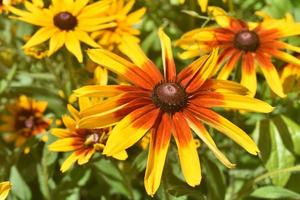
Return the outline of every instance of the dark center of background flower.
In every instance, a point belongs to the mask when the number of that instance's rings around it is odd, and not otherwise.
[[[27,110],[23,109],[18,112],[15,119],[15,130],[20,132],[23,136],[28,137],[32,136],[34,130],[43,127],[48,127],[48,123],[47,123],[43,120],[42,116],[39,116],[35,113],[38,111],[34,110]]]
[[[156,85],[152,93],[152,99],[153,103],[163,111],[172,114],[179,111],[184,107],[186,106],[187,102],[187,95],[185,91],[180,84],[176,83],[162,83],[157,85]]]
[[[59,29],[64,30],[73,30],[77,25],[77,21],[76,17],[74,17],[71,13],[67,12],[61,12],[55,15],[53,21],[54,19],[54,25],[58,27]]]
[[[241,50],[248,51],[252,51],[252,52],[256,51],[260,44],[260,41],[258,36],[254,31],[244,30],[237,33],[234,38],[234,43],[235,47]]]

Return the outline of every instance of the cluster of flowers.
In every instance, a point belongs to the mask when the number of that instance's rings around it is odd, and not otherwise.
[[[123,161],[127,156],[126,150],[136,143],[149,132],[150,136],[148,159],[144,182],[147,193],[153,196],[158,189],[170,141],[172,135],[177,145],[181,168],[186,181],[191,187],[200,184],[201,178],[200,163],[192,132],[198,136],[224,165],[230,168],[235,167],[218,148],[204,124],[208,125],[225,134],[251,154],[257,155],[259,151],[257,146],[245,132],[212,109],[216,107],[268,113],[274,110],[272,106],[254,97],[257,89],[256,71],[259,67],[272,91],[280,97],[286,96],[282,82],[292,74],[299,75],[300,60],[284,51],[285,49],[300,53],[300,48],[283,42],[282,38],[300,34],[300,24],[294,22],[290,16],[280,20],[274,19],[263,13],[257,13],[263,20],[259,22],[246,22],[232,17],[218,7],[207,7],[208,14],[216,21],[217,25],[196,29],[184,34],[175,44],[186,50],[180,54],[181,59],[198,58],[180,72],[176,73],[176,66],[173,58],[171,41],[161,27],[158,32],[162,50],[163,72],[146,56],[140,46],[138,37],[140,33],[133,25],[140,21],[146,10],[142,8],[130,13],[135,1],[111,0],[103,0],[92,3],[87,0],[54,0],[46,9],[42,0],[24,1],[25,10],[17,8],[8,3],[5,8],[14,15],[13,18],[41,27],[24,45],[24,49],[33,48],[49,40],[49,48],[45,56],[51,56],[65,45],[66,49],[75,56],[79,62],[83,62],[81,42],[95,48],[87,50],[88,58],[99,65],[95,72],[101,81],[97,84],[83,87],[73,91],[78,98],[79,110],[68,104],[70,115],[61,117],[66,128],[52,128],[51,133],[59,138],[49,146],[50,151],[73,152],[61,166],[61,171],[66,171],[76,162],[80,165],[87,163],[96,151]],[[43,116],[48,102],[40,102],[21,96],[18,102],[10,106],[10,115],[0,117],[6,122],[0,129],[15,133],[6,139],[16,141],[16,146],[21,146],[27,138],[36,135],[49,128],[51,122]],[[126,84],[108,85],[106,69],[122,77]],[[240,59],[241,61],[241,84],[227,80]],[[283,72],[282,81],[272,61],[273,56],[289,63]],[[202,10],[206,10],[207,1],[199,0]],[[10,186],[2,186],[5,193]],[[212,78],[217,75],[217,79]]]

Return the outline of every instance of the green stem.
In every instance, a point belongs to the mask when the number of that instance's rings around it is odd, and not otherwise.
[[[296,165],[298,166],[289,167],[289,168],[280,169],[265,173],[254,179],[254,183],[260,182],[262,180],[269,177],[283,173],[288,173],[293,172],[300,171],[300,165]]]

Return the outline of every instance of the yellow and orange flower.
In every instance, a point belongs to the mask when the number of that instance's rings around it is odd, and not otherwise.
[[[23,95],[19,97],[17,102],[7,105],[7,109],[9,113],[8,115],[1,115],[0,120],[4,122],[0,127],[0,131],[8,134],[3,138],[8,142],[16,141],[14,146],[19,147],[25,143],[27,139],[42,133],[46,131],[50,125],[51,120],[45,118],[44,113],[47,107],[48,102],[44,101],[38,101],[34,100]]]
[[[93,47],[100,47],[90,36],[89,33],[100,30],[114,27],[116,24],[111,21],[115,18],[113,16],[107,17],[99,17],[99,14],[106,12],[109,7],[109,1],[100,1],[89,5],[89,0],[53,0],[49,7],[46,9],[41,1],[42,5],[34,2],[32,3],[27,0],[24,4],[28,11],[21,10],[11,6],[9,8],[10,12],[16,15],[14,18],[36,26],[41,27],[30,39],[24,46],[25,49],[33,47],[42,43],[50,39],[49,46],[48,56],[50,56],[60,49],[64,44],[68,51],[75,55],[79,62],[83,62],[83,57],[81,49],[81,42]]]
[[[289,93],[295,91],[300,91],[300,67],[296,66],[293,64],[287,64],[283,69],[281,75],[281,80],[283,87],[285,93]],[[300,56],[297,57],[300,58]]]
[[[147,132],[151,133],[148,161],[144,182],[147,193],[152,196],[158,189],[171,137],[172,134],[177,144],[180,163],[186,181],[191,187],[200,184],[201,178],[200,162],[191,129],[203,140],[221,162],[230,168],[234,166],[217,147],[203,123],[210,125],[226,135],[243,147],[250,153],[256,155],[259,151],[256,145],[246,133],[226,119],[212,110],[213,107],[219,107],[239,109],[261,112],[270,112],[274,109],[267,103],[248,96],[248,91],[245,87],[230,81],[210,79],[215,67],[218,57],[218,50],[214,50],[210,55],[206,55],[198,59],[177,74],[172,54],[171,41],[161,28],[159,33],[162,49],[164,73],[163,76],[154,63],[146,57],[139,45],[130,40],[126,40],[119,48],[131,59],[131,62],[117,55],[106,50],[100,49],[89,50],[88,55],[95,62],[124,77],[131,85],[114,85],[102,86],[94,85],[82,87],[74,92],[79,96],[108,97],[105,101],[90,108],[85,109],[80,113],[83,118],[78,122],[79,128],[102,128],[116,124],[111,133],[107,142],[103,153],[110,156],[123,151],[138,142]]]
[[[135,27],[141,20],[147,9],[143,8],[139,9],[133,12],[129,13],[135,3],[135,0],[110,0],[111,2],[110,7],[105,14],[107,17],[115,15],[116,17],[115,21],[117,25],[111,28],[98,31],[92,33],[92,37],[99,42],[99,44],[107,49],[112,50],[120,44],[124,40],[128,37],[130,37],[138,42],[140,41],[138,37],[140,35],[140,31]]]
[[[80,165],[86,164],[96,152],[102,152],[104,148],[112,127],[100,128],[95,127],[90,129],[83,128],[79,128],[77,125],[81,118],[78,110],[69,104],[68,109],[72,116],[64,115],[62,118],[63,122],[67,129],[57,128],[52,128],[52,134],[60,138],[49,146],[50,151],[63,152],[73,152],[64,162],[61,167],[61,171],[63,172],[67,171],[76,161]],[[80,110],[84,109],[91,108],[96,104],[102,102],[102,98],[93,98],[83,97],[79,99],[79,106]],[[97,67],[96,77],[98,83],[102,85],[107,85],[107,71]],[[127,157],[126,151],[122,151],[113,155],[114,158],[121,160],[125,160]],[[101,79],[103,81],[98,81]]]
[[[248,23],[244,21],[230,17],[221,8],[211,7],[209,9],[220,27],[212,27],[195,29],[183,35],[177,43],[186,51],[181,54],[181,58],[189,58],[198,56],[205,52],[210,51],[214,48],[219,47],[221,51],[219,56],[218,65],[224,65],[218,76],[218,79],[227,79],[236,65],[241,60],[242,73],[241,78],[241,84],[248,88],[254,96],[257,88],[256,69],[259,66],[271,90],[281,97],[285,96],[280,79],[277,71],[271,60],[274,57],[295,65],[300,66],[300,60],[284,51],[285,49],[300,52],[300,48],[281,41],[282,38],[291,36],[300,35],[300,24],[287,19],[276,20],[264,15],[264,21],[257,23]]]
[[[10,182],[4,182],[0,183],[0,200],[4,200],[6,199],[8,195],[10,190],[11,190],[11,186]]]

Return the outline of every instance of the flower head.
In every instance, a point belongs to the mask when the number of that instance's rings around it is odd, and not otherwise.
[[[108,1],[101,1],[88,5],[89,0],[61,0],[52,0],[51,5],[47,8],[42,7],[39,4],[26,1],[24,5],[28,11],[21,10],[14,7],[10,7],[9,10],[14,14],[16,19],[41,27],[24,46],[25,49],[38,45],[50,39],[49,46],[48,56],[52,55],[64,45],[70,52],[76,56],[79,62],[82,62],[83,58],[80,41],[92,47],[99,47],[99,45],[90,37],[88,33],[108,28],[114,27],[115,23],[111,22],[114,17],[99,17],[100,14],[106,11],[109,6]]]
[[[102,49],[88,50],[89,57],[95,62],[124,77],[131,85],[86,86],[74,91],[78,96],[110,97],[107,100],[90,108],[85,109],[80,113],[83,118],[79,122],[79,127],[84,128],[106,127],[116,124],[111,133],[107,142],[103,153],[110,156],[123,151],[139,141],[147,132],[151,132],[147,167],[144,181],[146,190],[149,195],[154,195],[159,186],[166,156],[172,134],[177,144],[180,163],[186,182],[192,186],[200,184],[201,176],[200,164],[195,143],[193,139],[192,130],[206,143],[220,161],[228,167],[234,166],[217,147],[203,123],[210,125],[228,136],[252,154],[257,155],[258,148],[248,135],[229,121],[212,110],[211,107],[220,107],[251,110],[259,112],[270,112],[273,108],[266,103],[248,96],[248,90],[241,85],[228,81],[210,79],[215,67],[218,57],[218,50],[214,50],[210,55],[206,55],[198,59],[177,74],[172,54],[171,41],[161,28],[159,32],[162,49],[164,74],[163,76],[153,62],[145,56],[142,50],[134,41],[126,40],[119,48],[132,60],[129,61],[108,51]]]
[[[34,100],[22,95],[16,103],[11,104],[6,107],[10,115],[2,115],[0,118],[4,124],[0,125],[0,131],[6,132],[10,133],[5,138],[8,142],[15,141],[15,147],[19,147],[25,143],[27,139],[42,133],[47,130],[50,125],[50,120],[44,117],[44,113],[47,107],[47,101],[38,101]]]
[[[248,23],[244,21],[230,17],[220,8],[210,7],[209,9],[220,27],[212,27],[195,29],[183,35],[181,39],[176,43],[187,51],[181,54],[181,58],[189,58],[201,55],[204,51],[210,51],[214,48],[219,47],[221,52],[217,65],[224,65],[218,76],[218,79],[227,79],[239,60],[241,60],[242,73],[241,78],[241,84],[250,90],[253,96],[257,90],[256,72],[256,68],[259,67],[272,91],[281,97],[285,96],[279,76],[277,71],[271,60],[274,57],[299,66],[300,64],[300,59],[297,58],[283,51],[284,49],[300,52],[300,48],[286,43],[280,40],[283,38],[300,34],[300,24],[295,23],[289,19],[275,20],[268,16],[264,15],[264,21],[257,23]]]
[[[69,104],[68,109],[72,116],[64,115],[62,118],[63,122],[67,129],[57,128],[53,128],[51,133],[59,138],[59,139],[53,143],[48,146],[51,151],[64,152],[73,152],[64,162],[61,167],[61,171],[64,172],[67,170],[76,162],[80,165],[86,164],[90,159],[96,152],[102,152],[104,148],[106,143],[112,127],[98,128],[97,127],[88,129],[86,128],[79,128],[77,125],[81,118],[78,110]],[[79,99],[79,104],[80,110],[88,108],[92,108],[95,104],[99,104],[103,100],[100,98],[93,98],[83,97]],[[107,85],[107,71],[97,68],[96,76],[101,76],[103,85]],[[114,158],[121,160],[125,160],[127,157],[126,151],[122,151],[113,155]]]
[[[133,6],[134,6],[135,0],[110,0],[111,4],[110,7],[105,14],[105,16],[111,16],[115,15],[116,17],[115,21],[117,25],[109,29],[105,29],[92,33],[92,37],[99,42],[100,45],[110,50],[112,50],[123,41],[126,37],[130,37],[139,42],[139,38],[137,37],[141,32],[134,26],[140,22],[142,18],[146,11],[144,7],[133,12],[129,13]]]
[[[10,182],[6,181],[8,182],[4,182],[0,183],[0,200],[5,200],[7,197],[11,188],[11,186]]]
[[[280,76],[283,87],[285,93],[287,93],[295,91],[300,90],[300,68],[297,66],[293,64],[286,64],[288,65],[284,66]],[[297,57],[300,58],[300,56]]]

